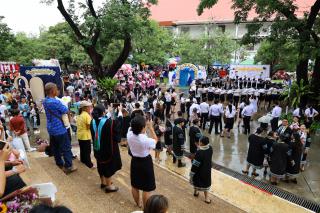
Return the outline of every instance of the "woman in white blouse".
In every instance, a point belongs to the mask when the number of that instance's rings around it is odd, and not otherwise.
[[[130,174],[132,190],[132,195],[137,205],[141,208],[139,190],[143,191],[142,199],[144,206],[148,199],[156,188],[154,172],[152,158],[150,154],[150,150],[155,149],[157,138],[154,130],[152,121],[147,121],[143,116],[137,115],[139,116],[135,116],[131,122],[131,127],[128,132],[127,137],[129,147],[132,158],[131,163]],[[146,130],[150,134],[150,138],[146,134]]]

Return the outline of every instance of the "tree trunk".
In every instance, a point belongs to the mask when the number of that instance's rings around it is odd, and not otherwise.
[[[90,58],[93,64],[93,72],[92,74],[98,79],[106,76],[106,75],[103,70],[102,64],[103,56],[99,53],[96,51],[95,47],[91,46],[87,48],[86,51]]]
[[[308,84],[308,59],[302,59],[299,62],[298,66],[297,64],[296,74],[298,84],[301,80],[303,80],[305,85]]]
[[[315,63],[313,71],[312,82],[312,89],[314,93],[314,94],[318,94],[316,96],[318,97],[319,92],[320,94],[320,56],[316,57]]]
[[[64,65],[67,73],[69,73],[68,63],[66,62],[64,62]]]
[[[105,74],[106,74],[106,76],[113,78],[117,72],[125,62],[127,59],[130,53],[132,46],[131,42],[131,38],[129,35],[124,39],[124,43],[122,51],[119,56],[114,63],[110,66],[108,70]]]

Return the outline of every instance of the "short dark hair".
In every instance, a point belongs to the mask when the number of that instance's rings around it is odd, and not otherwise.
[[[209,143],[210,141],[208,137],[204,136],[202,138],[201,136],[200,142],[204,145],[210,144]]]
[[[144,213],[166,213],[169,207],[168,199],[165,196],[161,195],[152,195],[147,201],[144,209]]]
[[[194,124],[198,124],[199,120],[200,119],[195,119],[191,122]]]
[[[45,95],[48,95],[46,96],[50,95],[52,89],[57,87],[57,85],[51,82],[50,82],[46,84],[45,87]]]
[[[178,111],[177,114],[179,117],[183,116],[183,113],[180,111]]]
[[[136,135],[139,135],[145,127],[146,125],[146,121],[144,117],[140,115],[136,115],[131,122],[131,128],[132,132]]]
[[[135,106],[136,108],[140,108],[140,104],[137,102],[136,101]]]
[[[17,109],[13,109],[12,112],[12,116],[16,116],[19,115],[20,111]]]

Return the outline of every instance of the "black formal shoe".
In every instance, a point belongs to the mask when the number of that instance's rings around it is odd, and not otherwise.
[[[179,163],[178,166],[178,168],[181,168],[186,166],[186,164],[184,163]]]
[[[260,175],[257,173],[253,173],[252,171],[252,176],[257,177]]]

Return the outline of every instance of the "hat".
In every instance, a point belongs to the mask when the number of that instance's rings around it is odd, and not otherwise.
[[[81,101],[80,104],[80,108],[91,106],[92,106],[92,103],[91,103],[87,101]]]

